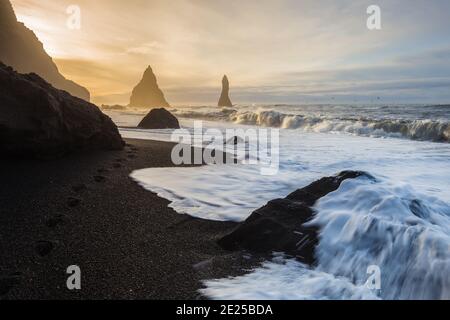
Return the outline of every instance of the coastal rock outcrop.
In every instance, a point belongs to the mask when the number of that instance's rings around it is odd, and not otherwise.
[[[90,97],[88,90],[72,81],[66,79],[60,72],[50,56],[46,53],[42,43],[38,39],[35,34],[22,23],[18,22],[12,6],[9,0],[0,0],[0,61],[9,66],[11,66],[20,73],[36,73],[56,88],[67,91],[72,95],[80,98],[89,101]]]
[[[155,108],[150,111],[138,125],[139,128],[148,129],[179,129],[180,127],[179,123],[176,117],[164,108]]]
[[[309,264],[315,264],[315,248],[318,243],[318,229],[314,226],[305,226],[306,222],[310,221],[314,215],[313,207],[317,200],[338,189],[342,182],[347,179],[356,178],[367,174],[363,172],[351,171],[344,171],[336,176],[323,178],[305,187],[294,192],[284,199],[273,200],[263,207],[253,212],[247,220],[243,222],[230,234],[218,240],[219,245],[227,250],[237,250],[244,249],[260,253],[284,252],[295,257],[302,262]]]
[[[222,80],[222,90],[221,95],[219,99],[218,106],[221,107],[232,107],[233,105],[230,99],[229,94],[229,81],[226,75],[225,74]]]
[[[56,89],[39,76],[35,74],[19,74],[10,67],[0,63],[0,147],[3,155],[10,156],[43,157],[57,157],[73,151],[89,149],[123,149],[124,143],[116,126],[111,119],[102,113],[97,106],[71,95],[65,91]]]
[[[130,107],[139,108],[171,107],[166,100],[163,93],[159,87],[157,81],[156,77],[150,65],[144,73],[143,77],[136,87],[133,89],[129,105]]]
[[[110,105],[102,104],[100,107],[101,110],[108,111],[123,111],[127,109],[127,107],[122,105],[114,104],[116,105]]]

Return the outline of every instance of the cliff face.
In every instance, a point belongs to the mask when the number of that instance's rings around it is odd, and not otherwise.
[[[12,67],[20,73],[36,73],[58,89],[64,90],[75,96],[83,99],[89,101],[90,97],[88,90],[72,81],[68,80],[60,74],[57,67],[50,56],[45,51],[43,45],[38,39],[35,34],[22,23],[18,22],[11,4],[9,0],[0,0],[0,61]]]
[[[131,97],[129,106],[137,108],[145,108],[166,107],[170,107],[169,103],[166,100],[163,93],[158,86],[156,77],[153,72],[152,68],[149,66],[145,72],[142,79],[137,86],[133,89]]]
[[[218,106],[221,107],[232,107],[233,105],[230,99],[229,94],[229,83],[228,79],[226,75],[225,74],[222,80],[222,92],[219,101]]]

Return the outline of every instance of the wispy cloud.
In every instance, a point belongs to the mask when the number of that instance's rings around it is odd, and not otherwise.
[[[160,84],[172,102],[215,102],[221,77],[225,72],[230,77],[234,96],[247,102],[272,100],[295,101],[308,98],[330,100],[335,94],[348,99],[365,97],[370,100],[375,95],[404,100],[433,98],[437,101],[449,99],[444,90],[449,75],[450,37],[450,2],[446,0],[421,0],[377,1],[382,10],[382,31],[369,31],[366,27],[366,8],[374,1],[294,0],[273,1],[269,0],[178,0],[174,1],[156,0],[121,0],[75,1],[82,10],[82,28],[79,32],[65,28],[65,8],[74,1],[26,0],[12,0],[19,17],[36,32],[65,74],[89,88],[94,96],[123,96],[138,81],[147,65],[152,65],[157,71]]]

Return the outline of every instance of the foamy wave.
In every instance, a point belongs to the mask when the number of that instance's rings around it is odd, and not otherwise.
[[[277,255],[273,260],[264,263],[261,268],[257,268],[252,272],[243,276],[219,280],[214,280],[204,281],[205,288],[200,290],[200,293],[209,298],[219,300],[252,300],[256,299],[261,300],[375,300],[380,298],[365,286],[356,286],[347,279],[335,277],[333,275],[318,271],[313,270],[293,259],[288,259],[281,255]]]
[[[440,142],[450,142],[450,122],[442,120],[399,120],[389,119],[383,120],[359,118],[332,118],[325,116],[308,116],[288,114],[272,110],[261,110],[240,112],[234,109],[225,108],[217,111],[178,111],[177,114],[180,117],[209,120],[229,121],[239,124],[288,129],[298,129],[310,132],[320,132],[347,133],[361,136],[380,137],[409,138],[407,139]]]
[[[322,198],[315,207],[316,217],[309,223],[320,227],[319,245],[316,249],[317,266],[313,269],[291,259],[287,259],[279,256],[244,276],[205,281],[206,288],[200,291],[211,299],[383,299],[391,300],[420,299],[450,299],[450,205],[435,198],[419,194],[406,185],[395,185],[362,177],[344,181],[338,190]],[[375,287],[367,286],[368,281],[374,266],[380,271],[380,284]]]
[[[317,215],[311,223],[321,227],[320,240],[316,253],[319,264],[316,270],[352,280],[356,285],[364,283],[367,278],[367,267],[371,265],[379,266],[381,273],[381,285],[380,296],[384,299],[450,299],[450,205],[437,199],[418,194],[411,188],[405,185],[392,185],[370,181],[364,178],[345,181],[337,191],[322,198],[316,206]]]

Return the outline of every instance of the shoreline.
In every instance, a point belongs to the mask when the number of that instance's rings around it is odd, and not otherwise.
[[[141,187],[128,176],[132,171],[145,168],[173,166],[170,159],[173,143],[148,140],[124,139],[127,144],[124,150],[70,155],[60,159],[44,161],[1,161],[0,174],[3,178],[0,195],[0,222],[2,229],[0,240],[0,299],[205,299],[198,292],[204,280],[240,275],[250,268],[258,266],[262,258],[248,256],[242,252],[227,252],[217,245],[216,240],[234,229],[237,223],[204,220],[177,213],[168,206],[170,202]],[[81,291],[71,291],[66,288],[67,277],[66,268],[71,265],[78,265],[81,270]]]

